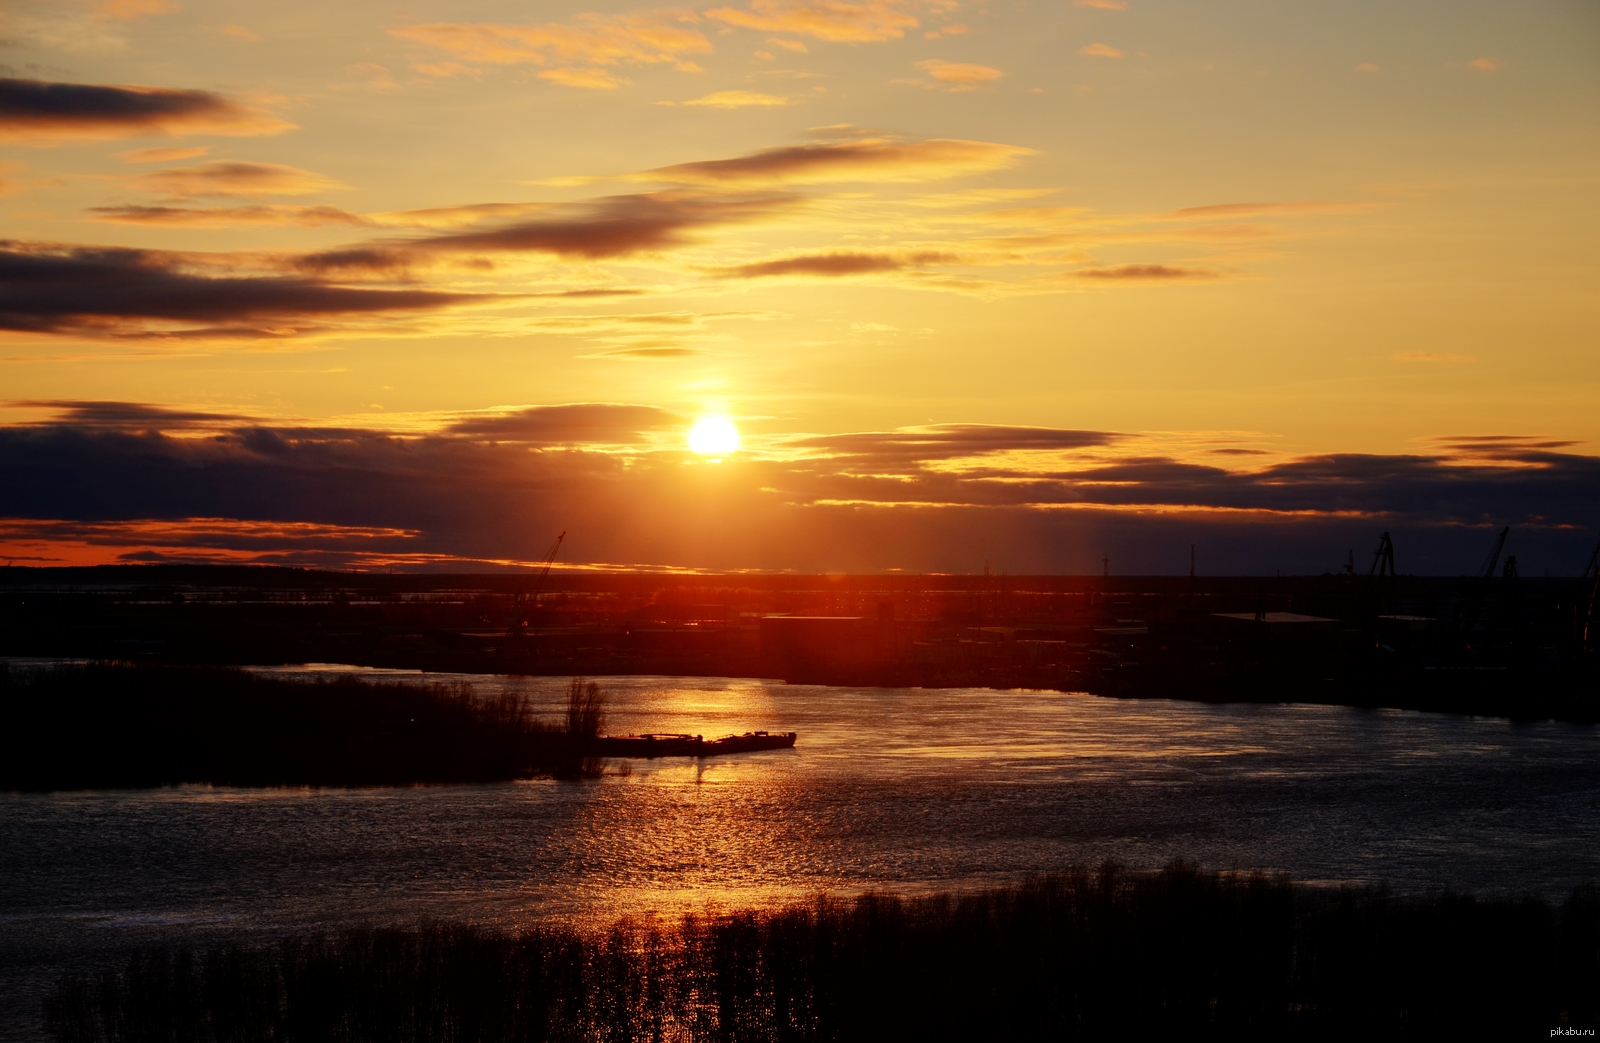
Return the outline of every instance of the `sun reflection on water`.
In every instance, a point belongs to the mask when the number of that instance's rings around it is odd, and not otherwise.
[[[1216,866],[1280,868],[1311,880],[1361,880],[1380,872],[1402,884],[1561,889],[1600,872],[1600,769],[1591,754],[1595,730],[1314,706],[1230,706],[1109,700],[1056,692],[804,688],[754,679],[599,678],[612,695],[608,731],[723,735],[757,729],[799,732],[797,748],[704,760],[629,760],[598,780],[359,790],[235,790],[200,788],[0,798],[0,831],[39,856],[5,871],[5,911],[36,909],[69,934],[76,915],[231,917],[217,932],[440,918],[523,925],[552,920],[597,927],[619,918],[765,906],[876,889],[913,892],[984,885],[1108,857],[1147,866],[1180,856]],[[567,678],[471,677],[390,674],[400,683],[466,681],[486,696],[517,691],[551,719],[563,710]]]

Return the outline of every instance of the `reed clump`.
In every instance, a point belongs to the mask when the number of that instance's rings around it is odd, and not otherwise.
[[[482,699],[463,686],[377,683],[347,676],[302,682],[229,668],[94,662],[24,670],[0,665],[0,789],[39,790],[152,786],[193,782],[241,786],[308,785],[332,786],[495,781],[554,771],[564,758],[560,729],[537,719],[526,701],[512,694]]]
[[[573,677],[569,685],[566,711],[563,756],[553,773],[559,778],[594,778],[602,775],[604,760],[592,753],[595,741],[605,727],[608,694],[598,684],[581,677]]]
[[[62,1043],[279,1040],[406,1041],[694,1041],[788,1043],[807,1041],[1017,1041],[1152,1038],[1274,1040],[1517,1038],[1562,1026],[1592,1027],[1600,1008],[1600,891],[1582,888],[1559,906],[1536,899],[1402,898],[1377,890],[1313,891],[1271,876],[1206,873],[1178,862],[1160,871],[1076,870],[982,893],[915,898],[873,894],[849,901],[823,899],[775,911],[689,917],[676,924],[624,922],[598,934],[543,928],[514,933],[440,924],[292,939],[268,948],[140,953],[119,970],[64,979],[45,1004],[48,1029]]]

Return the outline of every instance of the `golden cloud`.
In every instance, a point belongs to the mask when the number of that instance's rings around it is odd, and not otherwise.
[[[1097,42],[1080,48],[1078,53],[1085,56],[1102,57],[1116,59],[1124,56],[1124,52],[1106,44]]]
[[[564,85],[594,89],[611,89],[624,82],[600,68],[614,65],[674,63],[688,72],[698,68],[684,56],[711,52],[714,48],[702,33],[683,24],[699,20],[692,11],[676,10],[614,16],[588,13],[578,15],[571,24],[515,25],[492,23],[433,23],[389,29],[390,36],[432,46],[465,61],[504,65],[528,63],[551,67],[541,77]]]
[[[802,0],[798,2],[782,2],[778,0],[752,0],[748,9],[724,7],[704,11],[706,17],[733,26],[767,32],[787,32],[833,42],[875,42],[902,38],[906,29],[917,27],[918,20],[903,10],[903,5],[892,0],[866,0],[857,4],[836,0]]]
[[[1025,147],[957,139],[929,139],[905,142],[882,138],[866,138],[855,140],[821,142],[774,148],[730,159],[686,163],[655,169],[638,176],[642,179],[701,184],[792,184],[851,181],[929,181],[1003,169],[1036,152]]]
[[[943,263],[955,260],[954,256],[947,253],[928,251],[905,255],[844,251],[793,256],[718,269],[717,274],[723,277],[748,278],[783,276],[813,276],[834,277],[900,271],[917,264]]]
[[[539,78],[565,86],[587,89],[609,90],[632,83],[625,78],[617,76],[607,70],[595,67],[583,68],[568,68],[564,67],[542,71],[537,74]]]
[[[955,63],[932,59],[915,62],[916,67],[922,70],[934,79],[942,83],[967,87],[972,87],[992,82],[1003,78],[1004,73],[996,69],[977,64]]]
[[[1087,279],[1111,281],[1164,281],[1218,278],[1218,273],[1209,269],[1170,266],[1159,264],[1126,264],[1114,266],[1079,270],[1071,273],[1073,277]]]
[[[731,109],[749,107],[775,107],[791,105],[795,103],[793,99],[769,94],[739,90],[729,90],[714,93],[681,104],[688,106],[700,106],[725,109]]]
[[[90,208],[89,212],[94,220],[106,223],[179,227],[218,228],[260,225],[315,227],[334,225],[366,225],[372,223],[368,218],[330,206],[274,205],[254,205],[242,207],[196,208],[157,206],[119,206]]]
[[[677,190],[600,198],[577,204],[537,207],[502,205],[506,214],[527,213],[525,219],[491,223],[457,232],[403,240],[381,241],[303,255],[294,262],[298,270],[317,273],[393,273],[430,257],[508,254],[538,254],[595,259],[613,258],[674,248],[690,243],[697,232],[714,227],[749,223],[776,215],[796,205],[796,198],[780,193],[709,194]],[[387,223],[399,223],[408,216],[404,214],[378,216]],[[450,211],[437,212],[436,224],[447,224]],[[417,212],[425,222],[431,212]],[[483,208],[468,208],[483,214]]]
[[[177,12],[182,9],[170,0],[102,0],[95,10],[95,17],[101,20],[114,21],[130,21],[152,15]]]
[[[244,195],[301,195],[345,187],[337,181],[312,172],[280,164],[216,161],[194,167],[169,169],[126,179],[132,184],[143,189],[177,197]]]

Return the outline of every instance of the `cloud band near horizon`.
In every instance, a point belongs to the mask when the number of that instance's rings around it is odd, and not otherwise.
[[[1117,432],[966,424],[767,439],[763,449],[711,465],[678,447],[685,417],[653,406],[582,403],[461,416],[422,436],[367,429],[274,425],[235,416],[127,403],[29,403],[55,412],[49,420],[0,428],[0,554],[20,560],[236,560],[349,567],[477,568],[538,558],[546,528],[573,532],[575,562],[714,570],[976,571],[984,558],[1011,572],[1091,572],[1101,556],[1115,556],[1122,572],[1182,571],[1189,542],[1202,544],[1210,572],[1322,571],[1386,530],[1396,532],[1408,572],[1471,572],[1487,533],[1511,523],[1526,573],[1580,571],[1600,513],[1600,459],[1545,440],[1498,436],[1454,437],[1416,455],[1323,454],[1240,467],[1253,456],[1205,450],[1177,455],[1144,436]]]

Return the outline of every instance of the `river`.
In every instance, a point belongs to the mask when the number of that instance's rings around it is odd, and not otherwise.
[[[615,762],[600,780],[354,790],[178,788],[0,796],[0,1006],[6,1039],[36,1038],[38,999],[65,968],[95,967],[149,942],[261,942],[301,930],[441,917],[513,925],[551,918],[589,926],[620,917],[779,903],[816,894],[968,888],[1108,859],[1147,868],[1181,857],[1210,868],[1279,870],[1313,886],[1380,882],[1402,892],[1443,888],[1560,897],[1578,882],[1600,878],[1600,728],[1313,705],[1216,705],[1028,691],[821,688],[749,679],[625,677],[598,679],[611,694],[609,730],[722,734],[759,728],[799,732],[797,748],[712,759]],[[466,682],[481,692],[522,691],[553,718],[563,706],[566,679],[359,671],[375,679]],[[351,668],[314,666],[270,671],[304,677]]]

